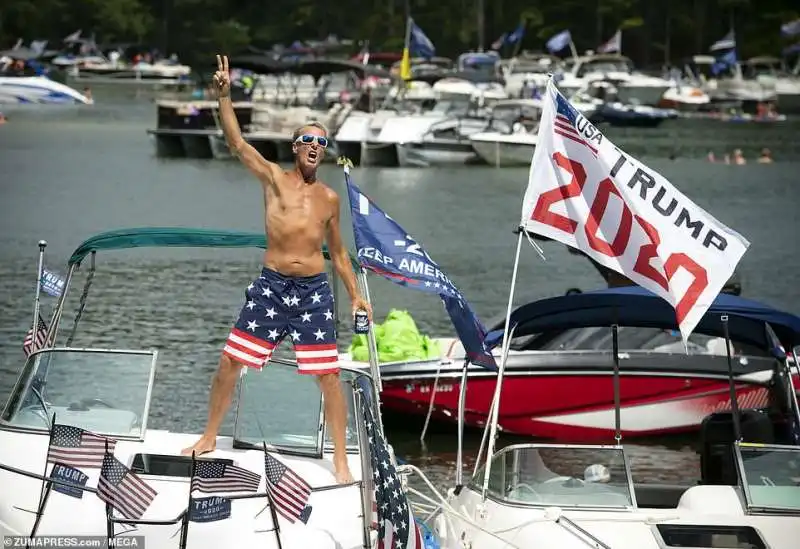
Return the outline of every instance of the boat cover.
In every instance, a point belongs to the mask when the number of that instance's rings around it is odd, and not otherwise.
[[[638,286],[630,286],[548,298],[522,305],[512,312],[510,325],[516,329],[513,337],[518,337],[551,331],[590,327],[617,325],[621,326],[658,328],[670,330],[678,330],[674,308],[666,300]],[[753,345],[765,350],[771,350],[775,347],[765,324],[770,326],[786,351],[800,344],[800,317],[755,301],[728,294],[719,294],[693,332],[716,337],[725,337],[721,316],[728,315],[729,334],[732,340]],[[492,328],[486,339],[486,344],[491,348],[502,344],[505,321]]]
[[[121,229],[102,233],[91,237],[82,243],[73,253],[69,260],[69,266],[79,263],[91,252],[101,250],[110,250],[143,247],[193,247],[238,248],[252,247],[266,249],[267,245],[264,233],[255,233],[226,230],[177,227],[142,227]],[[357,273],[360,267],[351,252],[350,257],[353,266]],[[327,247],[323,246],[322,251],[326,260],[331,260]]]

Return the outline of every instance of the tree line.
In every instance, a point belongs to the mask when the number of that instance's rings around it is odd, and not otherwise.
[[[85,37],[94,34],[98,43],[132,43],[149,45],[168,55],[175,52],[185,63],[208,65],[216,52],[237,53],[251,46],[268,50],[274,43],[290,44],[296,40],[323,39],[330,35],[368,42],[371,51],[399,51],[403,43],[407,11],[435,45],[437,55],[455,57],[461,52],[489,47],[502,33],[511,32],[523,22],[525,33],[519,45],[507,45],[500,51],[505,57],[516,50],[545,51],[545,40],[563,30],[570,30],[577,52],[594,49],[622,28],[622,52],[640,66],[650,66],[677,63],[691,55],[707,53],[711,44],[735,28],[738,56],[743,59],[760,55],[779,55],[792,41],[780,35],[780,25],[800,17],[797,0],[558,0],[350,0],[327,2],[312,0],[233,1],[229,0],[3,0],[0,10],[0,49],[11,47],[20,37],[27,43],[36,39],[49,39],[49,48],[58,48],[64,37],[81,28]]]

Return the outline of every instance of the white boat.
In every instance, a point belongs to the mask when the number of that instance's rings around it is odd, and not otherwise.
[[[434,498],[412,491],[421,501],[439,503],[432,519],[443,549],[479,548],[606,549],[736,548],[793,549],[800,534],[800,446],[793,443],[793,434],[800,426],[800,412],[795,391],[789,389],[797,358],[790,362],[780,345],[791,350],[800,340],[800,319],[792,315],[764,315],[732,308],[712,315],[729,317],[730,336],[721,320],[701,322],[693,333],[722,340],[723,349],[732,338],[749,341],[750,346],[772,354],[776,391],[768,409],[755,409],[753,400],[738,392],[730,376],[732,411],[710,411],[700,426],[700,482],[685,485],[640,483],[634,480],[630,460],[621,441],[626,421],[636,422],[639,415],[648,414],[647,406],[621,411],[620,375],[630,357],[619,349],[618,326],[609,326],[612,343],[608,355],[608,370],[613,377],[615,431],[607,444],[510,444],[496,451],[481,445],[471,478],[462,479],[462,432],[465,421],[468,369],[463,366],[459,399],[459,431],[455,486],[443,495],[430,485]],[[510,312],[509,338],[524,339],[563,328],[589,326],[591,315],[577,315],[569,321],[542,308],[542,322],[529,322],[530,304]],[[634,315],[608,315],[620,327],[646,327],[664,330],[678,330],[673,317],[638,310]],[[483,442],[493,440],[500,425],[496,417],[487,423]],[[613,415],[589,413],[583,415],[587,421],[604,421]],[[497,391],[492,406],[502,409]],[[408,466],[406,470],[425,478],[418,469]],[[511,356],[506,348],[501,363]],[[727,360],[744,360],[739,354]],[[497,383],[504,387],[503,373]]]
[[[469,136],[484,129],[487,124],[487,118],[476,115],[472,116],[466,115],[457,115],[439,122],[435,122],[416,140],[396,144],[398,164],[401,167],[426,167],[446,165],[464,165],[477,161],[478,157],[472,146]]]
[[[325,411],[315,379],[297,375],[295,361],[276,358],[262,371],[244,371],[240,379],[232,435],[218,437],[216,450],[195,460],[179,453],[199,436],[151,427],[151,404],[160,397],[175,398],[171,391],[157,391],[158,349],[83,348],[71,345],[91,285],[96,251],[148,246],[265,248],[264,234],[173,228],[145,228],[115,231],[94,236],[79,246],[70,258],[63,291],[51,319],[48,340],[26,360],[0,419],[0,537],[17,536],[145,536],[147,546],[154,549],[179,548],[262,547],[274,549],[339,548],[366,548],[374,546],[372,477],[381,478],[371,462],[370,421],[379,418],[374,379],[367,370],[350,369],[343,363],[341,379],[348,405],[347,430],[348,459],[355,483],[336,485],[331,458],[332,444],[326,428]],[[273,484],[281,473],[267,470],[267,454],[309,484],[309,494],[299,520],[280,510],[278,495],[267,496],[267,476]],[[190,479],[199,480],[198,465],[209,460],[249,481],[237,493],[209,493],[191,488]],[[76,319],[67,330],[59,330],[68,294],[79,265],[91,254],[91,263]],[[98,460],[116,466],[121,477],[101,476]],[[185,410],[202,421],[206,410]],[[109,492],[118,494],[113,507],[106,504]],[[226,473],[205,478],[232,478]],[[362,270],[358,284],[367,284]],[[44,246],[40,244],[40,272]],[[38,291],[34,316],[38,316]]]
[[[388,95],[386,105],[372,114],[351,116],[345,119],[334,140],[348,157],[354,152],[361,165],[399,166],[401,160],[408,160],[411,166],[427,160],[416,153],[420,147],[405,147],[405,151],[399,150],[406,143],[418,143],[435,125],[442,124],[455,117],[464,115],[475,105],[488,106],[507,97],[505,90],[498,82],[485,76],[468,73],[443,73],[439,72],[415,76],[421,80],[411,80],[410,89],[399,92],[394,91]],[[461,153],[466,151],[465,143],[460,144]],[[359,150],[353,151],[357,142]],[[470,125],[475,130],[480,128]],[[450,155],[445,153],[444,159]]]
[[[648,76],[635,70],[632,61],[625,56],[614,54],[589,55],[565,60],[563,71],[556,72],[558,86],[565,94],[570,95],[585,87],[589,83],[595,80],[612,80],[619,89],[619,98],[622,103],[655,106],[659,103],[663,95],[672,86],[669,81],[659,77]]]
[[[797,464],[800,459],[800,448],[793,446],[735,442],[732,460],[724,460],[725,473],[732,473],[734,481],[683,487],[665,487],[663,492],[647,492],[645,487],[634,485],[629,458],[621,446],[520,444],[506,447],[495,454],[488,488],[484,498],[481,471],[446,502],[451,512],[439,514],[437,532],[442,538],[442,549],[459,549],[465,546],[489,549],[525,548],[558,549],[614,549],[729,548],[794,549],[800,534],[800,503]]]
[[[684,111],[693,112],[704,108],[708,106],[711,100],[709,96],[698,86],[674,80],[672,86],[665,91],[658,106],[664,108],[669,108]]]
[[[730,102],[754,105],[758,103],[773,102],[777,100],[776,84],[774,80],[749,78],[744,75],[740,63],[722,74],[715,74],[712,68],[716,62],[715,57],[706,55],[696,55],[685,65],[685,73],[708,94],[713,103],[726,103]]]
[[[167,59],[150,62],[141,61],[136,63],[131,63],[118,60],[111,60],[99,51],[93,54],[81,55],[67,55],[57,56],[52,60],[52,64],[65,70],[70,81],[91,84],[141,84],[166,86],[184,84],[189,82],[192,70],[189,66],[180,64],[173,60]]]
[[[551,55],[541,54],[523,54],[507,60],[501,61],[501,69],[504,76],[506,90],[510,97],[530,97],[533,89],[544,90],[550,75],[561,65],[561,59]]]
[[[470,134],[470,140],[475,151],[484,162],[495,167],[516,167],[530,164],[537,141],[536,130],[531,131],[521,131],[508,133],[499,131],[489,131]]]
[[[17,76],[0,76],[0,104],[91,104],[92,100],[81,93],[70,87],[45,77],[33,76],[29,77]]]
[[[780,59],[772,57],[757,57],[750,59],[743,63],[745,76],[761,81],[766,81],[774,84],[777,100],[777,111],[786,114],[795,114],[800,113],[800,76],[790,74]]]

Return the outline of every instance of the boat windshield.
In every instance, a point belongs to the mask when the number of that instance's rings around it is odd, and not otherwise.
[[[755,512],[800,514],[800,447],[762,444],[742,443],[736,444],[736,457],[748,509]]]
[[[55,423],[73,426],[99,434],[120,438],[141,439],[146,428],[157,355],[156,351],[69,349],[46,349],[30,356],[3,412],[2,422],[11,426],[45,431],[49,429],[55,414]]]
[[[333,448],[333,440],[325,427],[321,392],[315,376],[298,375],[296,365],[290,361],[275,358],[261,371],[244,370],[241,381],[235,419],[234,440],[237,445],[263,447],[264,443],[278,452],[319,457],[324,449]],[[353,387],[354,381],[360,374],[342,369],[340,377],[348,409],[346,436],[348,449],[358,450],[358,438],[354,408]]]
[[[518,351],[532,350],[545,351],[592,351],[597,350],[606,351],[612,348],[612,332],[609,326],[570,329],[521,337],[512,339],[511,348]],[[619,326],[618,333],[619,349],[626,351],[634,350],[669,353],[685,353],[684,348],[679,331],[658,328]],[[700,354],[726,356],[725,339],[697,333],[691,333],[687,345],[688,351],[693,354]],[[736,341],[732,341],[732,355],[737,356],[765,357],[769,355],[765,350]]]
[[[577,70],[577,76],[579,78],[591,73],[608,73],[615,72],[630,73],[633,69],[631,61],[623,59],[594,59],[583,62]]]
[[[630,470],[621,447],[527,444],[509,446],[496,453],[492,461],[488,488],[489,494],[505,502],[518,505],[549,506],[584,508],[626,508],[631,509],[635,507]],[[472,488],[480,490],[483,482],[482,468],[473,480]]]

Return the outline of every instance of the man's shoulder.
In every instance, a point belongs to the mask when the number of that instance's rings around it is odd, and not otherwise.
[[[319,186],[319,191],[320,195],[326,199],[326,201],[333,203],[338,202],[339,198],[338,193],[329,186],[322,181],[318,179],[317,183]]]

